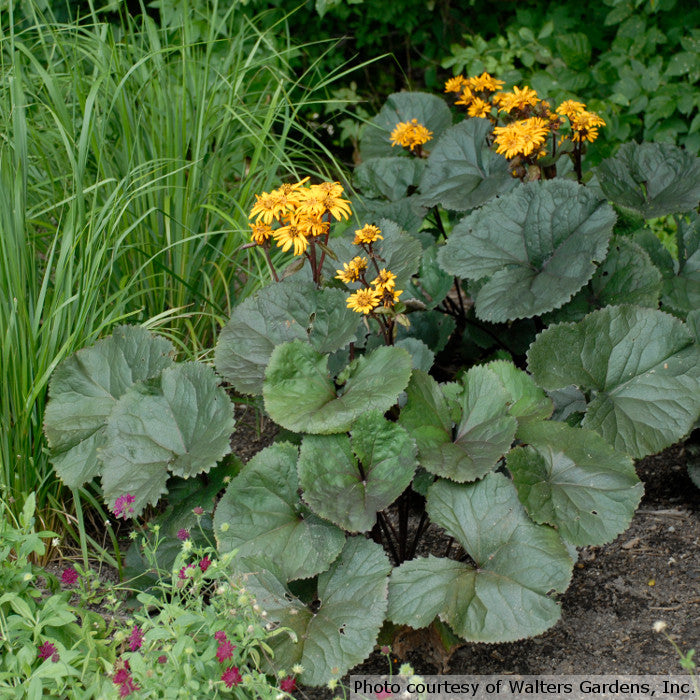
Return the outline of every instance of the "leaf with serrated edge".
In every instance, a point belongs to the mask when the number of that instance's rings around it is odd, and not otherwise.
[[[606,196],[618,205],[629,208],[648,219],[659,217],[668,214],[688,211],[697,207],[700,196],[700,158],[672,144],[658,143],[631,143],[622,144],[614,156],[602,162],[597,169],[597,175],[602,189]]]
[[[438,258],[443,269],[448,273],[476,280],[488,277],[477,293],[475,303],[477,316],[493,323],[538,315],[563,305],[590,280],[596,268],[595,263],[604,259],[615,218],[613,209],[582,186],[572,182],[552,181],[523,184],[512,192],[493,200],[463,219],[456,225]]]
[[[328,357],[318,353],[306,343],[296,341],[276,347],[267,368],[263,389],[266,409],[271,418],[283,427],[296,432],[325,434],[349,431],[354,420],[367,411],[375,410],[386,411],[395,403],[399,394],[407,385],[411,372],[411,357],[404,349],[390,347],[382,347],[353,361],[338,377],[338,382],[346,385],[338,396],[327,370]]]
[[[161,371],[172,364],[173,347],[170,342],[138,326],[121,326],[116,328],[111,336],[98,341],[91,347],[82,349],[58,365],[49,384],[49,401],[46,409],[44,430],[51,450],[51,460],[60,478],[71,488],[76,488],[101,473],[101,466],[97,452],[104,440],[104,426],[117,401],[131,385],[137,382],[159,376]]]
[[[518,182],[511,174],[507,160],[490,148],[487,140],[493,128],[489,120],[480,118],[465,120],[451,127],[443,134],[430,154],[420,183],[421,201],[427,206],[441,205],[448,209],[464,211],[481,206],[489,200],[512,190]]]
[[[322,436],[311,435],[305,437],[301,447],[298,469],[304,499],[317,514],[351,532],[369,531],[376,523],[377,513],[392,504],[410,484],[416,468],[415,443],[403,428],[384,419],[379,413],[371,412],[360,417],[353,425],[350,440],[346,434]]]
[[[381,546],[362,537],[353,537],[348,539],[340,556],[327,571],[318,577],[317,597],[321,606],[314,612],[288,591],[269,571],[248,575],[246,586],[255,597],[258,605],[267,612],[267,620],[279,622],[282,627],[291,629],[298,641],[294,641],[288,634],[277,634],[268,641],[273,649],[276,668],[290,668],[295,664],[301,664],[304,670],[299,677],[303,684],[319,687],[332,678],[341,676],[356,664],[364,660],[373,649],[386,612],[388,574],[392,568]]]
[[[516,419],[508,414],[508,395],[497,375],[482,367],[473,367],[463,379],[463,388],[456,398],[461,413],[453,434],[450,405],[436,382],[426,373],[415,371],[407,392],[407,401],[401,413],[399,421],[417,441],[420,465],[430,472],[459,482],[472,481],[481,477],[493,468],[502,455],[510,448],[517,426]]]
[[[508,392],[510,399],[509,413],[516,418],[519,424],[531,421],[540,421],[549,418],[554,410],[554,406],[551,400],[540,387],[536,385],[532,377],[524,371],[519,369],[511,362],[504,360],[497,360],[483,365],[497,375]]]
[[[597,431],[616,449],[638,458],[658,452],[681,439],[691,430],[700,412],[700,348],[693,344],[691,334],[681,321],[661,311],[631,306],[617,306],[592,312],[580,322],[554,325],[540,333],[528,351],[528,366],[537,383],[545,389],[558,389],[572,384],[595,393],[587,408],[583,426]]]
[[[107,423],[104,448],[99,452],[103,462],[102,481],[105,499],[110,502],[127,493],[135,496],[134,511],[137,516],[148,503],[155,504],[165,488],[164,483],[169,469],[176,476],[189,477],[207,471],[230,452],[230,436],[234,429],[233,406],[211,367],[195,362],[175,365],[162,371],[159,390],[141,385],[136,385],[128,390],[116,405]],[[154,483],[143,483],[146,472]]]
[[[437,616],[468,642],[508,642],[540,634],[557,622],[561,606],[548,594],[552,591],[563,592],[569,583],[573,564],[561,539],[552,528],[532,522],[520,503],[514,486],[503,475],[491,473],[475,484],[462,485],[440,480],[428,489],[427,509],[432,521],[443,528],[461,544],[476,564],[476,568],[460,562],[432,557],[411,560],[394,569],[390,581],[388,618],[398,624],[406,624],[416,628],[427,626]]]
[[[238,551],[238,559],[254,556],[265,564],[276,566],[285,581],[311,577],[327,569],[343,548],[345,537],[341,530],[302,508],[298,493],[297,463],[298,449],[289,443],[277,443],[261,451],[251,459],[240,474],[232,480],[217,507],[214,519],[214,526],[219,552]]]
[[[217,371],[240,392],[247,394],[261,394],[265,369],[276,346],[296,339],[309,340],[320,352],[333,352],[354,340],[358,322],[356,313],[346,307],[346,296],[339,290],[317,290],[312,282],[294,277],[267,286],[237,306],[219,336],[215,351],[215,363]]]
[[[507,467],[511,473],[521,501],[536,522],[550,524],[557,528],[563,538],[577,546],[606,544],[628,528],[643,493],[643,487],[637,476],[631,459],[613,449],[599,434],[589,430],[570,427],[563,423],[548,421],[528,424],[519,431],[519,437],[527,446],[514,448],[507,456]]]

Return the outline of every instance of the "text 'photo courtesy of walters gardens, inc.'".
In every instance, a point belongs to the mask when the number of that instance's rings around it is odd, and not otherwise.
[[[499,698],[511,700],[645,700],[649,698],[658,698],[662,700],[696,700],[699,696],[696,678],[682,675],[537,675],[505,675],[395,676],[376,675],[358,676],[352,675],[350,679],[350,700],[495,700]]]

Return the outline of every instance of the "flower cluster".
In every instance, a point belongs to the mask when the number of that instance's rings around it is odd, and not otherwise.
[[[347,306],[357,312],[367,315],[373,312],[378,306],[382,305],[386,308],[391,308],[398,300],[403,290],[395,290],[396,275],[384,268],[380,269],[378,263],[379,257],[373,249],[373,244],[379,240],[383,240],[380,228],[369,224],[360,229],[355,231],[355,237],[352,243],[361,247],[366,256],[357,256],[348,263],[343,264],[343,270],[337,270],[336,278],[347,284],[358,282],[363,286],[347,298]],[[370,283],[367,279],[367,273],[370,260],[376,272],[376,276]]]
[[[554,155],[557,145],[561,146],[566,137],[557,140],[558,133],[568,125],[570,141],[580,147],[583,141],[593,142],[598,137],[598,128],[606,124],[598,114],[586,110],[586,104],[572,100],[566,100],[554,112],[547,101],[540,99],[536,91],[526,85],[521,88],[515,85],[511,91],[499,91],[504,83],[485,73],[480,76],[469,78],[458,76],[449,79],[445,85],[445,92],[452,93],[457,97],[455,104],[465,106],[469,117],[488,118],[496,124],[500,118],[503,122],[494,128],[496,151],[510,160],[516,160],[513,174],[521,178],[525,173],[525,169],[517,166],[534,164],[549,153],[547,148],[551,147],[550,155]]]
[[[47,641],[38,647],[38,659],[41,660],[51,659],[52,662],[55,663],[59,661],[60,657],[56,647],[53,643]]]
[[[409,149],[418,155],[420,152],[420,148],[432,138],[433,132],[429,131],[424,125],[420,124],[416,118],[408,122],[399,122],[391,133],[390,137],[392,145],[397,145]]]
[[[135,501],[135,497],[131,494],[128,493],[118,497],[112,510],[116,517],[121,517],[126,520],[129,515],[134,513],[134,509],[132,505]]]
[[[222,664],[233,657],[233,651],[237,648],[228,639],[226,634],[223,630],[219,630],[213,635],[218,643],[216,655],[217,660]],[[238,684],[242,681],[242,679],[238,666],[232,666],[225,669],[221,675],[221,679],[228,689]]]
[[[337,182],[324,182],[320,184],[308,184],[308,177],[296,183],[284,184],[275,190],[256,195],[256,201],[248,217],[256,220],[251,225],[252,232],[251,237],[252,242],[267,249],[272,238],[284,253],[292,249],[295,256],[305,254],[312,240],[319,238],[326,244],[328,238],[331,219],[348,218],[351,213],[350,202],[342,197],[343,187]]]
[[[118,659],[115,665],[115,671],[112,680],[114,684],[119,686],[119,694],[121,698],[127,697],[132,693],[139,690],[139,686],[136,685],[131,674],[129,661],[125,659]]]

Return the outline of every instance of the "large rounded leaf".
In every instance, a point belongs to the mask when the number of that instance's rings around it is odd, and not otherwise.
[[[360,152],[363,160],[376,157],[397,156],[406,151],[400,146],[391,146],[390,134],[399,122],[409,122],[414,119],[434,133],[431,140],[424,146],[429,151],[440,136],[450,125],[452,120],[450,111],[444,100],[432,94],[417,92],[401,92],[390,95],[380,111],[370,122],[364,131],[360,146]]]
[[[510,191],[519,183],[511,173],[506,159],[491,149],[487,140],[493,129],[490,120],[478,118],[463,121],[447,130],[432,150],[420,183],[421,199],[427,207],[439,204],[448,209],[464,211],[478,207],[494,197]]]
[[[498,460],[509,450],[515,435],[517,420],[508,414],[509,396],[502,383],[494,373],[483,367],[474,367],[465,375],[463,386],[456,399],[450,403],[438,384],[426,373],[415,371],[407,391],[407,401],[401,413],[400,422],[417,441],[420,465],[429,472],[460,482],[472,481],[481,477],[494,468]]]
[[[383,157],[366,160],[357,167],[354,173],[355,184],[359,187],[365,196],[374,198],[383,197],[391,201],[397,201],[412,193],[417,187],[426,164],[424,159],[399,157]]]
[[[528,352],[528,366],[538,384],[546,389],[558,389],[572,384],[593,393],[583,422],[584,426],[597,431],[617,450],[639,457],[658,452],[679,440],[690,431],[700,412],[700,349],[695,345],[688,329],[681,321],[660,311],[630,306],[608,307],[594,312],[577,323],[558,324],[547,329],[538,336]]]
[[[263,388],[266,409],[271,418],[283,427],[296,432],[325,434],[349,431],[354,420],[364,413],[373,410],[386,411],[395,403],[399,394],[407,385],[411,372],[411,357],[405,350],[393,347],[383,347],[353,361],[337,378],[338,384],[344,385],[339,395],[327,369],[328,357],[317,352],[307,343],[296,341],[276,347],[266,372]]]
[[[394,570],[390,579],[388,616],[393,622],[418,628],[428,626],[436,616],[450,625],[454,632],[468,641],[497,642],[514,641],[542,633],[559,619],[560,607],[550,593],[565,591],[570,579],[573,564],[561,539],[551,527],[534,524],[527,515],[511,482],[501,474],[490,474],[475,484],[461,485],[440,480],[429,488],[427,507],[431,519],[459,542],[476,564],[476,568],[465,563],[432,557],[410,560]]]
[[[448,273],[476,280],[489,277],[476,294],[475,307],[478,316],[486,321],[499,322],[538,315],[563,305],[588,282],[596,269],[595,263],[604,259],[615,218],[613,209],[582,186],[572,182],[551,180],[541,183],[535,182],[520,186],[512,192],[488,203],[462,220],[454,229],[439,256],[440,264]]]
[[[265,368],[276,345],[297,339],[308,340],[321,352],[332,352],[343,347],[353,340],[359,322],[357,314],[347,307],[345,294],[340,290],[317,290],[311,281],[289,278],[281,282],[269,285],[237,306],[220,334],[215,351],[215,364],[218,372],[241,393],[261,394]]]
[[[273,648],[276,667],[289,669],[295,664],[301,664],[304,669],[299,679],[306,685],[319,686],[331,679],[343,675],[353,666],[364,660],[373,649],[386,612],[388,575],[392,567],[380,545],[361,537],[349,538],[339,558],[328,571],[319,576],[314,611],[289,592],[277,578],[267,571],[250,575],[246,586],[256,598],[258,604],[267,612],[269,620],[279,622],[282,627],[290,629],[297,640],[293,640],[288,633],[274,635],[268,642]]]
[[[100,473],[101,467],[97,452],[104,440],[104,426],[117,401],[134,383],[156,377],[173,362],[174,349],[170,342],[137,326],[121,326],[116,328],[111,336],[98,341],[91,347],[80,350],[57,366],[49,385],[49,401],[46,409],[44,430],[51,450],[51,459],[60,478],[71,488],[76,488]]]
[[[700,159],[687,151],[666,143],[638,143],[631,142],[622,145],[614,156],[602,162],[596,171],[602,189],[606,196],[616,204],[633,210],[645,218],[650,219],[673,213],[685,212],[696,208],[700,199]]]
[[[187,478],[208,470],[230,452],[230,436],[234,429],[233,406],[212,368],[199,363],[183,363],[163,370],[158,388],[141,383],[130,388],[117,403],[107,423],[104,448],[99,451],[103,462],[102,481],[105,500],[111,504],[120,496],[128,493],[135,496],[134,512],[137,516],[148,503],[155,504],[164,491],[169,469],[174,475]]]
[[[342,550],[345,540],[344,534],[338,528],[309,512],[300,501],[298,493],[297,463],[298,449],[287,443],[278,443],[263,450],[253,457],[240,474],[231,481],[215,512],[214,525],[219,552],[238,551],[238,562],[250,557],[275,567],[286,581],[313,576],[327,569]]]
[[[529,446],[514,448],[507,457],[507,466],[512,475],[520,498],[532,518],[537,522],[550,524],[556,527],[563,538],[575,545],[600,545],[611,541],[628,527],[644,491],[630,458],[616,451],[598,434],[589,430],[570,427],[566,424],[548,421],[528,424],[519,431],[519,438]]]
[[[353,427],[350,439],[346,434],[306,436],[302,443],[298,466],[299,477],[304,499],[317,514],[351,532],[369,531],[376,523],[377,513],[392,504],[410,484],[416,468],[415,443],[401,427],[386,420],[379,413],[369,413],[358,418]]]

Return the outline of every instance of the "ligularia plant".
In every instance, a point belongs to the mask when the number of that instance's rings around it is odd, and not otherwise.
[[[643,492],[631,458],[662,450],[688,433],[700,412],[696,324],[657,308],[665,284],[671,293],[695,275],[696,219],[677,219],[685,257],[661,269],[652,261],[666,259],[644,231],[629,231],[629,223],[668,188],[649,184],[639,200],[625,187],[620,218],[605,196],[611,181],[600,168],[598,188],[583,185],[582,157],[605,120],[572,100],[553,111],[528,88],[500,94],[501,82],[485,75],[460,83],[460,100],[474,116],[451,127],[452,111],[439,98],[417,92],[393,95],[366,131],[356,181],[365,196],[354,203],[357,225],[352,236],[330,235],[331,209],[317,209],[313,214],[329,224],[317,233],[309,226],[296,253],[310,263],[291,263],[275,282],[238,306],[222,332],[215,351],[216,370],[241,393],[262,395],[267,414],[284,429],[278,442],[257,454],[231,482],[217,508],[213,524],[220,551],[238,551],[235,564],[272,622],[289,631],[274,638],[275,659],[282,665],[302,664],[304,684],[321,685],[366,658],[378,641],[406,628],[435,627],[441,639],[486,642],[512,641],[542,633],[560,618],[559,596],[568,587],[578,546],[608,543],[627,528]],[[278,245],[303,203],[281,212],[278,196],[260,195],[250,218],[278,217]],[[697,162],[673,155],[676,170],[692,171],[695,181],[675,198],[687,203],[700,186]],[[623,151],[607,168],[623,168],[634,192],[640,167]],[[671,151],[663,146],[644,162],[665,159]]]

